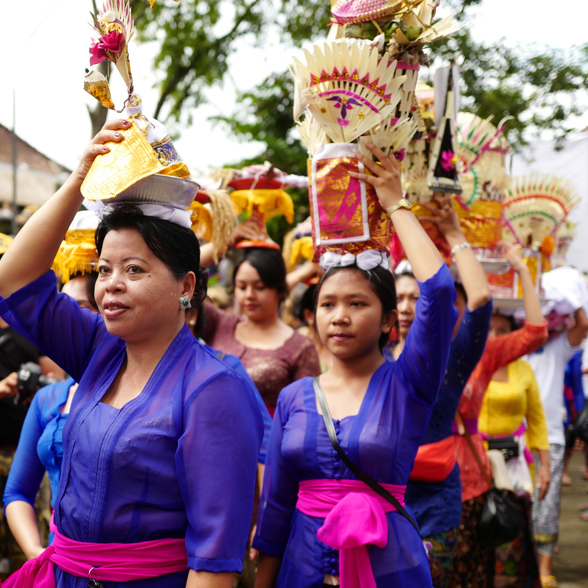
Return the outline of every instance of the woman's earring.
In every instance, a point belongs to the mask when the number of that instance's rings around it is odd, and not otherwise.
[[[180,306],[180,310],[186,310],[191,308],[192,307],[189,296],[185,295],[186,296],[180,296],[179,299]]]

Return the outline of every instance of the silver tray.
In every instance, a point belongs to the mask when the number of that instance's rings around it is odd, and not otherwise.
[[[510,310],[514,310],[524,308],[524,298],[505,298],[493,296],[493,306],[495,309]],[[547,301],[546,299],[540,297],[540,304],[543,306]]]
[[[486,273],[490,274],[494,274],[501,275],[507,272],[511,267],[509,262],[503,259],[478,258],[480,262]]]
[[[493,299],[493,306],[495,309],[510,310],[514,310],[524,308],[524,298],[501,298],[494,296]]]
[[[185,211],[193,202],[200,188],[199,184],[190,180],[173,176],[169,176],[158,174],[154,174],[143,179],[137,182],[119,194],[108,202],[124,202],[146,204],[160,204],[174,207]]]

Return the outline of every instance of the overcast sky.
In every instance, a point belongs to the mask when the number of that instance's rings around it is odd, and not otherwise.
[[[21,2],[4,2],[1,11],[3,30],[0,39],[0,123],[12,128],[12,90],[16,88],[16,129],[21,137],[45,154],[65,165],[74,167],[90,136],[90,123],[85,105],[95,103],[83,90],[84,69],[89,66],[88,48],[91,31],[89,23],[90,0],[25,0]],[[176,145],[180,154],[195,172],[261,152],[258,144],[236,142],[222,126],[211,127],[206,118],[216,114],[231,114],[235,107],[236,90],[248,90],[258,84],[270,73],[284,70],[296,48],[283,46],[279,41],[279,33],[271,34],[266,50],[252,49],[250,39],[230,59],[230,75],[223,87],[208,91],[210,102],[193,113],[193,125],[185,130]],[[553,27],[553,5],[545,0],[486,0],[477,10],[473,31],[475,38],[487,42],[534,43],[565,49],[587,40],[584,18],[573,18],[584,13],[586,5],[584,0],[569,0],[566,4],[564,27],[563,12],[558,27]],[[132,40],[130,50],[136,90],[142,96],[147,114],[152,113],[157,97],[152,85],[151,62],[156,46],[140,46]],[[116,103],[121,104],[122,88],[119,74],[115,71],[116,84],[113,88]]]

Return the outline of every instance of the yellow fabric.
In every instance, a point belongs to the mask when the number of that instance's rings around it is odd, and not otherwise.
[[[95,265],[98,260],[98,255],[95,244],[95,229],[78,229],[68,231],[65,238],[60,247],[53,263],[52,268],[63,284],[67,283],[72,275],[79,273],[83,274],[90,272],[95,271]]]
[[[547,423],[540,395],[539,388],[530,364],[522,359],[518,359],[508,365],[508,382],[491,381],[485,393],[479,420],[479,431],[490,436],[501,435],[509,435],[519,428],[526,417],[528,430],[526,435],[527,445],[531,450],[549,450]]]
[[[289,261],[290,265],[295,266],[300,259],[304,258],[311,261],[313,257],[313,241],[311,236],[305,236],[293,241],[291,245],[291,255]]]
[[[251,190],[235,190],[230,195],[231,199],[237,208],[240,214],[245,210],[252,214],[254,209],[258,211],[266,222],[277,215],[283,215],[289,223],[293,223],[294,217],[294,209],[292,200],[288,193],[282,190],[276,189],[253,189]]]
[[[4,254],[5,253],[12,242],[13,238],[9,236],[2,233],[0,233],[0,255]]]
[[[194,201],[188,209],[192,211],[191,216],[192,227],[191,228],[197,236],[209,242],[212,241],[213,235],[213,220],[210,211],[202,204],[196,201]]]
[[[171,164],[166,166],[158,172],[161,175],[165,175],[178,177],[183,178],[190,178],[190,172],[186,164],[182,162],[177,163]]]
[[[125,140],[118,143],[111,142],[107,144],[110,149],[109,153],[97,155],[81,187],[82,195],[89,200],[96,201],[113,198],[140,180],[162,171],[164,167],[159,161],[156,153],[147,139],[136,124],[132,124],[129,129],[118,131],[124,135]]]

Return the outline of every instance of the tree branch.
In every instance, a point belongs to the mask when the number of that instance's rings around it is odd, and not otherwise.
[[[201,59],[202,55],[210,50],[210,46],[206,47],[202,47],[200,51],[195,51],[189,63],[184,66],[178,66],[176,72],[163,88],[154,113],[154,118],[158,118],[163,107],[168,97],[176,91],[180,83],[192,70],[196,69],[198,63]],[[222,52],[221,49],[225,42],[234,39],[240,25],[250,17],[255,7],[262,0],[253,0],[245,9],[242,14],[236,17],[235,22],[231,30],[226,34],[213,42],[213,46],[215,50],[214,56],[216,57]]]

